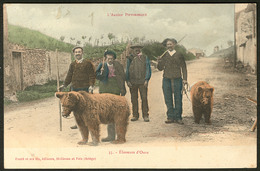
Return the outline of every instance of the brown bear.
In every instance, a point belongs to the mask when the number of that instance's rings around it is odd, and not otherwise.
[[[62,116],[67,118],[73,110],[74,115],[83,139],[82,141],[78,142],[78,144],[87,144],[88,140],[89,130],[92,138],[92,143],[89,143],[89,145],[98,145],[100,136],[100,127],[99,127],[101,123],[106,124],[114,123],[117,135],[117,139],[111,143],[123,143],[126,141],[125,137],[127,129],[129,115],[130,115],[129,107],[127,101],[125,97],[111,94],[93,94],[83,91],[76,92],[72,91],[73,92],[56,92],[56,96],[60,99],[63,109]]]
[[[214,88],[207,83],[203,81],[200,81],[198,82],[192,86],[190,93],[191,97],[193,113],[194,115],[195,123],[199,124],[199,123],[201,119],[202,115],[204,115],[205,123],[210,124],[211,124],[210,118],[211,116],[213,105],[213,94]]]

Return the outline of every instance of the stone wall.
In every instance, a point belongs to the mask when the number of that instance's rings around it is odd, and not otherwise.
[[[16,79],[14,70],[13,63],[12,54],[13,50],[17,52],[18,51],[22,53],[23,53],[22,49],[24,49],[24,47],[16,45],[10,44],[7,39],[5,40],[4,41],[5,46],[4,51],[4,88],[4,92],[5,96],[7,96],[14,95],[19,88],[18,83]]]
[[[41,49],[28,49],[22,46],[14,44],[9,44],[7,52],[4,58],[5,65],[4,66],[4,89],[5,93],[9,94],[17,91],[18,90],[24,90],[26,87],[34,85],[41,85],[46,83],[50,80],[57,80],[57,69],[56,52],[48,51]],[[71,62],[71,53],[58,52],[58,63],[60,79],[62,81],[64,81]],[[19,77],[17,77],[15,71],[17,67],[15,61],[13,54],[15,53],[18,54],[19,58],[18,63],[20,62],[20,67],[18,67],[20,71]],[[21,83],[21,86],[18,84]]]
[[[252,72],[256,73],[257,66],[256,43],[257,42],[256,37],[257,39],[256,32],[256,10],[253,4],[249,4],[247,8],[244,10],[236,14],[236,44],[237,56],[237,60],[242,62],[245,66],[248,65],[252,68]]]
[[[58,52],[58,63],[59,75],[59,79],[60,81],[64,81],[66,76],[69,69],[69,66],[72,61],[71,60],[71,54],[69,53],[62,52]],[[52,80],[57,80],[57,61],[56,52],[50,51],[46,53],[49,61],[49,79]]]
[[[14,44],[9,43],[5,51],[4,64],[5,62],[4,69],[4,89],[5,93],[10,92],[13,94],[18,90],[24,90],[26,87],[34,85],[41,85],[46,83],[50,80],[57,80],[57,61],[56,52],[44,50],[45,49],[29,49],[20,45]],[[59,80],[64,81],[66,76],[69,69],[69,66],[71,62],[71,53],[59,52],[57,54],[58,58]],[[15,70],[13,53],[17,53],[19,54],[21,69],[21,75],[18,81],[15,75]],[[125,51],[122,54],[118,55],[117,60],[122,63],[123,66],[126,67],[126,57],[131,50],[130,48],[130,44],[128,44]],[[93,60],[95,67],[101,62],[103,61],[103,57],[98,59]],[[22,86],[17,86],[20,80]]]
[[[46,57],[46,52],[45,50],[37,49],[26,49],[22,56],[22,62],[23,78],[23,82],[24,88],[29,86],[37,84],[41,85],[47,83],[48,81],[48,60]]]

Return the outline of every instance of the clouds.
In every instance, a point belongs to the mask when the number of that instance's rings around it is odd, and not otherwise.
[[[216,43],[226,42],[233,39],[234,15],[234,9],[233,4],[13,4],[7,7],[8,17],[10,23],[38,30],[48,35],[58,38],[64,35],[67,42],[70,37],[75,37],[77,40],[81,40],[81,36],[85,35],[89,37],[98,38],[104,33],[104,41],[108,41],[107,34],[112,33],[116,35],[119,39],[129,37],[146,37],[146,39],[152,39],[160,41],[167,37],[173,37],[178,40],[186,34],[189,34],[181,43],[188,48],[194,47],[204,49],[211,52],[215,45],[221,45]],[[140,17],[134,16],[107,16],[112,13],[117,14],[131,13],[134,14],[147,14],[147,16]]]

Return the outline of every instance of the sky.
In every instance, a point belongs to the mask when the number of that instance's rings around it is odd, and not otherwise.
[[[145,40],[154,40],[162,42],[166,38],[175,38],[177,41],[186,36],[180,43],[188,49],[193,48],[198,48],[206,51],[206,55],[212,54],[213,50],[216,45],[223,48],[227,48],[227,41],[234,41],[234,4],[229,3],[221,4],[194,4],[8,4],[7,9],[8,23],[17,25],[40,31],[45,34],[58,39],[62,36],[66,36],[64,41],[69,42],[71,37],[82,42],[82,36],[87,36],[86,40],[92,35],[92,39],[99,38],[101,42],[109,42],[108,33],[112,33],[116,36],[118,40],[137,37],[141,37],[145,36]],[[132,14],[145,14],[145,16],[126,16],[125,13]],[[112,16],[112,14],[124,14],[121,16]],[[104,38],[101,40],[100,38],[102,34]]]

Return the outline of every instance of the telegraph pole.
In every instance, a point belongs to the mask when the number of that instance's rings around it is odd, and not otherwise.
[[[236,36],[237,28],[236,30],[237,26],[236,11],[236,6],[234,3],[234,56],[233,67],[235,68],[236,67],[237,57],[237,49],[236,40]]]

